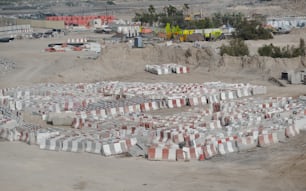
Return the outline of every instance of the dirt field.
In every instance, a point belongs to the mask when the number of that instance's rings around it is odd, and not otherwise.
[[[306,191],[306,131],[302,134],[285,142],[265,148],[258,148],[252,151],[218,157],[201,162],[153,162],[140,158],[104,157],[97,155],[83,153],[55,152],[41,150],[36,146],[29,146],[23,143],[15,143],[0,141],[0,189],[9,191],[80,190],[131,190],[135,191],[146,190],[198,190],[217,191],[222,190],[229,191],[252,190],[287,191],[291,190]],[[306,93],[306,85],[289,85],[285,87],[279,87],[267,81],[270,76],[279,77],[281,71],[285,70],[306,69],[300,65],[300,58],[292,59],[279,59],[263,58],[256,56],[256,49],[264,44],[272,43],[278,46],[293,45],[298,45],[300,38],[305,38],[306,30],[298,30],[286,35],[277,36],[271,41],[247,41],[252,56],[247,58],[220,57],[215,51],[225,40],[211,43],[205,42],[206,49],[200,49],[192,48],[192,44],[183,44],[167,47],[165,45],[149,46],[143,49],[133,49],[126,45],[106,45],[98,59],[94,60],[84,58],[89,52],[71,52],[55,53],[43,52],[49,43],[65,42],[72,35],[55,39],[27,40],[16,40],[10,43],[0,43],[0,59],[8,59],[15,63],[14,69],[7,72],[0,73],[0,88],[23,86],[39,83],[59,83],[92,82],[106,80],[155,82],[198,82],[217,81],[250,83],[268,86],[268,96],[298,96]],[[191,69],[191,73],[184,75],[172,75],[158,76],[144,72],[144,65],[149,64],[163,64],[172,63],[187,64]],[[249,11],[248,7],[241,5],[228,7],[228,9]],[[29,122],[42,122],[38,119],[25,115]],[[282,11],[282,6],[271,5],[277,13]],[[187,58],[184,53],[190,48],[192,56]],[[73,37],[82,37],[89,34],[74,34]],[[186,1],[180,1],[181,5]]]
[[[238,58],[226,56],[222,58],[217,54],[216,49],[227,41],[211,42],[203,42],[208,49],[201,49],[193,48],[191,43],[187,43],[175,45],[168,47],[162,44],[154,46],[149,45],[143,49],[136,49],[132,48],[127,45],[120,45],[116,44],[112,45],[106,44],[99,58],[95,60],[84,58],[89,52],[66,52],[52,53],[43,51],[49,43],[54,43],[65,42],[70,36],[65,36],[54,39],[26,40],[16,40],[10,43],[0,43],[0,58],[4,58],[15,63],[13,70],[4,73],[0,73],[0,88],[28,85],[35,83],[54,82],[60,83],[91,82],[106,80],[137,81],[152,82],[160,81],[193,82],[216,81],[250,83],[268,86],[268,96],[275,96],[279,95],[296,96],[306,92],[298,85],[289,86],[285,89],[274,85],[267,81],[270,76],[279,77],[281,72],[287,70],[306,69],[300,63],[300,58],[288,59],[280,59],[264,58],[256,56],[256,49],[262,44],[274,43],[279,46],[285,45],[287,41],[291,44],[297,46],[301,37],[306,34],[305,30],[301,30],[291,34],[278,36],[269,41],[247,41],[253,56],[246,58]],[[144,66],[147,64],[164,64],[169,63],[188,64],[192,72],[185,75],[171,75],[159,76],[144,72]],[[73,34],[72,37],[81,37],[88,36],[91,34]],[[189,48],[192,56],[187,58],[185,54]],[[103,36],[97,36],[102,42]]]
[[[225,190],[229,191],[248,190],[306,190],[306,183],[306,148],[306,134],[304,133],[298,137],[290,140],[286,143],[282,143],[266,148],[259,148],[254,151],[229,155],[202,162],[154,162],[143,159],[127,158],[106,158],[101,156],[85,154],[77,154],[61,152],[51,152],[40,150],[34,146],[29,146],[22,143],[16,143],[0,142],[0,149],[0,186],[6,190],[127,190]],[[158,76],[143,72],[143,68],[146,63],[153,63],[186,62],[183,54],[186,50],[185,45],[181,48],[169,47],[166,53],[166,47],[158,48],[150,47],[143,49],[129,49],[128,47],[106,46],[98,60],[90,60],[78,58],[82,53],[75,52],[57,53],[42,52],[49,42],[62,42],[64,39],[26,40],[15,41],[8,44],[0,44],[0,56],[14,61],[16,65],[15,70],[1,75],[1,87],[11,87],[43,82],[89,82],[102,80],[140,81],[151,82],[162,81],[185,82],[223,81],[230,82],[247,82],[269,86],[267,96],[294,96],[306,93],[305,88],[301,85],[282,88],[273,85],[265,80],[268,74],[260,75],[263,70],[258,67],[242,67],[235,58],[225,58],[225,66],[218,67],[212,66],[221,58],[215,55],[209,57],[209,52],[201,52],[204,58],[196,59],[189,59],[192,70],[190,74],[179,76],[174,75]],[[299,66],[298,60],[290,66],[291,60],[287,60],[283,67],[293,69]],[[265,63],[265,67],[274,67],[279,62],[271,61],[276,63]],[[256,44],[249,42],[250,45],[258,46]],[[31,122],[38,120],[33,118]],[[277,71],[283,69],[278,67]]]
[[[281,143],[265,148],[259,148],[254,151],[228,155],[224,157],[218,157],[208,161],[198,162],[153,162],[142,159],[128,158],[117,158],[113,157],[107,158],[97,155],[88,154],[84,153],[78,154],[40,150],[35,146],[29,146],[23,143],[18,143],[0,142],[0,167],[1,171],[0,176],[0,180],[1,188],[8,191],[22,190],[27,191],[38,190],[42,191],[53,190],[116,190],[136,191],[147,190],[200,190],[217,191],[221,190],[232,191],[248,190],[253,191],[262,190],[277,191],[298,190],[302,191],[306,190],[306,132],[285,143]]]

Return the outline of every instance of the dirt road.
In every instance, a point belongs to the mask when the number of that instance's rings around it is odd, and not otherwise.
[[[174,190],[241,191],[247,190],[254,191],[260,190],[281,191],[295,190],[306,191],[306,133],[304,133],[293,139],[288,140],[288,142],[279,144],[265,148],[258,148],[254,151],[228,155],[224,157],[218,157],[211,160],[204,161],[182,162],[154,162],[143,159],[127,158],[119,158],[113,157],[107,158],[97,155],[83,153],[79,154],[62,152],[56,152],[41,150],[36,146],[29,146],[23,143],[18,143],[0,142],[0,181],[1,189],[9,191],[15,191],[19,190],[28,191],[38,190],[43,191],[63,190],[67,191],[72,190],[102,190],[127,191],[131,190],[135,191],[152,190]]]

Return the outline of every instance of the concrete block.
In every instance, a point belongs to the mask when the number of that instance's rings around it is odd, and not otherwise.
[[[235,142],[236,146],[238,149],[238,151],[245,151],[253,149],[257,147],[257,143],[258,141],[256,138],[255,140],[253,136],[250,136],[246,137],[242,137],[238,138]]]
[[[51,112],[53,113],[49,113],[47,117],[47,122],[57,126],[71,126],[74,118],[76,117],[74,113],[70,112],[57,113]]]
[[[295,121],[294,122],[295,127],[299,128],[301,130],[306,130],[306,117],[298,119],[293,120]]]
[[[18,126],[18,124],[16,120],[11,120],[7,122],[0,125],[0,129],[1,128],[11,129],[14,128]]]
[[[141,145],[135,144],[137,145],[132,146],[129,150],[128,152],[131,156],[136,157],[141,156],[145,156],[147,153]]]
[[[69,117],[54,117],[52,121],[52,124],[56,126],[71,126],[74,118],[72,118],[68,116]]]
[[[302,81],[300,73],[296,73],[292,72],[289,76],[289,82],[292,84],[300,84]]]
[[[285,130],[286,129],[279,129],[277,132],[277,136],[279,141],[282,142],[286,141]]]

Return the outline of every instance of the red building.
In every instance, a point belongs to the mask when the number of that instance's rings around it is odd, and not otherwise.
[[[46,18],[46,20],[55,21],[64,21],[65,23],[65,25],[73,25],[84,26],[88,26],[90,21],[94,19],[100,19],[105,23],[109,23],[113,21],[114,20],[114,16],[109,16],[103,15],[95,16],[90,15],[86,16],[50,16]]]

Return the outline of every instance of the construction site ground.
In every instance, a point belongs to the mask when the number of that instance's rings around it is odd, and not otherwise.
[[[142,158],[116,157],[103,157],[99,155],[91,155],[84,153],[78,154],[62,152],[52,152],[41,150],[34,146],[29,146],[23,143],[0,142],[0,181],[1,189],[6,190],[129,190],[217,190],[235,191],[244,190],[306,190],[306,133],[302,131],[300,135],[287,141],[264,148],[258,148],[252,151],[218,157],[206,161],[178,162],[156,162],[148,161]],[[8,60],[15,63],[12,70],[0,72],[0,87],[2,88],[31,85],[37,83],[53,83],[93,82],[107,80],[155,82],[199,82],[216,81],[248,83],[268,86],[268,94],[263,96],[297,96],[306,94],[306,85],[286,85],[286,87],[280,87],[268,81],[271,76],[278,78],[281,71],[300,68],[305,70],[305,66],[300,65],[300,58],[288,59],[282,59],[262,58],[255,55],[257,47],[273,42],[276,46],[298,44],[299,38],[305,36],[305,30],[299,30],[287,35],[276,36],[272,41],[247,41],[251,51],[252,56],[243,58],[235,58],[227,56],[221,57],[214,51],[225,41],[211,42],[203,42],[208,49],[193,48],[191,43],[178,44],[168,47],[164,45],[149,45],[142,49],[134,49],[125,44],[106,44],[97,60],[88,59],[90,52],[43,52],[49,43],[65,42],[69,38],[83,37],[84,35],[75,34],[52,39],[26,39],[0,44],[0,58]],[[191,69],[190,73],[182,75],[175,74],[159,76],[148,73],[144,71],[145,64],[163,64],[172,63],[188,64]],[[34,118],[25,114],[25,119],[31,122],[42,123],[39,119]],[[191,57],[185,54],[189,48],[191,52]],[[169,110],[165,113],[177,112]]]
[[[299,190],[306,190],[306,184],[305,180],[306,172],[306,132],[303,133],[292,139],[287,142],[277,144],[264,148],[259,148],[246,152],[228,155],[221,157],[216,157],[210,160],[185,162],[171,162],[149,161],[142,158],[110,157],[106,158],[99,155],[95,155],[83,153],[56,152],[41,150],[35,146],[29,146],[23,143],[0,142],[0,163],[1,173],[0,178],[1,188],[9,191],[14,190],[22,190],[27,191],[38,190],[42,191],[53,190],[130,190],[136,191],[147,190],[202,190],[217,191],[221,190],[230,191],[239,191],[248,190],[252,191],[263,190],[276,191]]]

